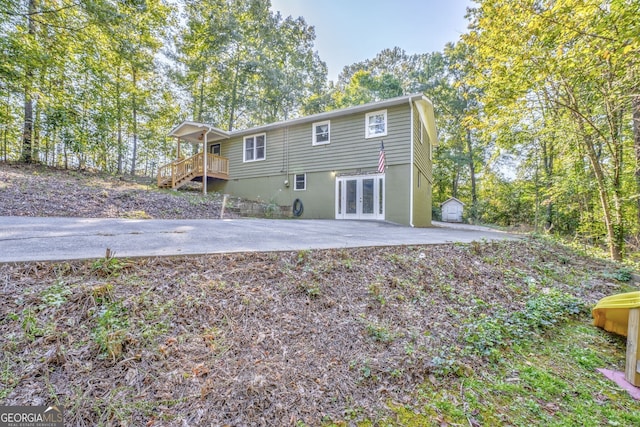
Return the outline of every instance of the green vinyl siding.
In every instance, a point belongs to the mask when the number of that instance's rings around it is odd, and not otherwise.
[[[413,199],[413,225],[416,227],[427,227],[431,226],[432,215],[431,208],[432,191],[431,186],[427,179],[417,167],[412,168],[414,186]]]
[[[411,172],[410,164],[394,166],[388,168],[385,175],[386,183],[386,193],[385,220],[399,224],[410,225],[409,209],[410,201],[410,188],[408,178]]]
[[[413,132],[414,162],[416,166],[431,183],[433,182],[432,169],[432,162],[429,156],[429,152],[431,149],[431,142],[428,136],[427,131],[420,119],[419,115],[416,109],[412,109],[414,127]],[[422,143],[421,140],[421,134],[422,136]]]
[[[307,122],[295,121],[291,124],[284,123],[245,131],[221,142],[221,155],[229,159],[229,181],[217,181],[210,190],[228,193],[234,196],[290,207],[297,197],[302,201],[304,208],[302,218],[335,218],[336,197],[335,192],[336,176],[376,173],[381,142],[384,141],[387,168],[385,172],[385,220],[396,223],[410,225],[413,217],[413,226],[431,226],[431,190],[432,170],[428,152],[430,142],[424,129],[424,143],[420,144],[420,128],[422,123],[416,110],[407,98],[407,102],[382,108],[373,104],[371,110],[332,116],[324,121],[330,121],[330,144],[313,145],[313,123],[319,121],[312,118]],[[266,133],[266,159],[261,161],[243,162],[244,137],[262,133]],[[387,110],[387,135],[365,139],[365,117],[368,112]],[[306,174],[306,191],[294,191],[294,174]]]
[[[234,137],[228,140],[222,142],[221,151],[221,155],[229,159],[229,175],[233,178],[246,178],[275,175],[283,173],[284,133],[284,129],[277,129],[266,133],[265,160],[249,162],[244,162],[244,136],[240,137]]]
[[[299,199],[303,202],[304,211],[301,217],[310,219],[329,218],[335,218],[335,178],[331,172],[322,172],[310,173],[306,172],[306,190],[300,191],[294,191],[294,174],[286,175],[274,175],[266,177],[260,177],[240,179],[233,179],[223,184],[215,183],[221,187],[214,190],[220,191],[251,200],[260,201],[267,203],[274,203],[280,206],[292,206],[295,199]],[[289,180],[289,187],[285,185],[285,180]]]
[[[312,122],[266,131],[266,160],[251,162],[243,162],[243,137],[234,137],[222,143],[222,155],[230,160],[229,170],[230,176],[239,179],[266,176],[288,172],[297,173],[304,173],[326,171],[375,171],[377,167],[380,144],[384,141],[386,159],[387,165],[410,163],[410,147],[408,138],[410,126],[409,103],[387,109],[388,133],[385,137],[365,139],[365,113],[358,113],[331,119],[331,127],[330,144],[312,146]]]
[[[423,124],[416,109],[412,107],[413,121],[412,141],[414,153],[414,163],[412,168],[413,188],[413,225],[416,227],[427,227],[431,226],[432,214],[431,210],[432,196],[432,184],[433,180],[432,171],[432,162],[429,156],[429,152],[431,145],[426,129]]]
[[[409,163],[410,157],[408,136],[410,125],[410,120],[408,115],[409,107],[408,102],[406,106],[399,106],[387,109],[388,133],[385,137],[365,139],[365,113],[357,114],[331,119],[331,144],[319,146],[311,146],[311,125],[305,125],[290,129],[290,146],[289,167],[293,170],[319,171],[323,170],[346,171],[376,171],[381,141],[384,141],[387,165]]]

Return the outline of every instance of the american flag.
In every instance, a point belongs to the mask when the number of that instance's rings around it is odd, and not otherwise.
[[[381,142],[380,151],[379,150],[378,167],[378,171],[379,173],[383,173],[385,171],[386,163],[384,148],[384,144],[382,140]]]

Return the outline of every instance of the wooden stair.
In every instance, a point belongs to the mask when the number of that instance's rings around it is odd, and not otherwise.
[[[205,180],[204,165],[204,156],[202,152],[185,159],[175,161],[159,168],[158,175],[157,184],[159,188],[168,188],[177,189],[189,182],[196,180]],[[229,163],[228,159],[217,155],[207,154],[207,169],[206,178],[215,178],[225,180],[229,180],[229,172],[228,174]]]

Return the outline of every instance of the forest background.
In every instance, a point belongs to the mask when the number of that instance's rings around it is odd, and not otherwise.
[[[121,0],[0,0],[0,162],[37,162],[57,167],[94,169],[110,173],[154,176],[158,167],[174,158],[175,146],[167,131],[184,119],[206,122],[224,130],[234,130],[423,91],[434,102],[440,142],[434,157],[434,208],[451,196],[466,202],[467,220],[506,226],[525,226],[606,247],[612,259],[636,258],[640,242],[640,2],[634,0],[478,0],[468,11],[469,30],[442,51],[408,55],[398,47],[383,50],[373,58],[345,67],[335,82],[327,80],[327,67],[314,48],[315,32],[302,18],[285,17],[270,10],[270,0]]]

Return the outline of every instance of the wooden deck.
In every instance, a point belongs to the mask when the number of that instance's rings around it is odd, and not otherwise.
[[[160,167],[158,173],[158,179],[157,183],[159,188],[169,188],[176,189],[192,181],[199,181],[203,180],[204,174],[204,156],[202,152],[190,157],[182,160],[178,160],[166,165]],[[207,154],[207,177],[225,180],[229,180],[229,162],[227,158],[211,154]]]

